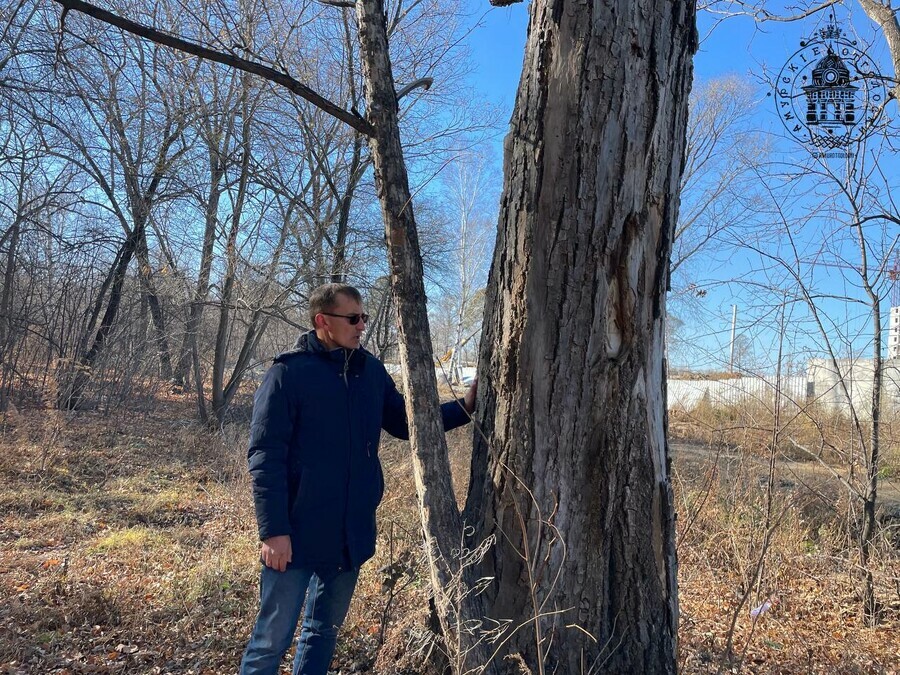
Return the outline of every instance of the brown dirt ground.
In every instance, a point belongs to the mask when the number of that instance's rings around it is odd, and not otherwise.
[[[256,532],[244,466],[245,424],[237,424],[218,434],[197,429],[189,397],[161,396],[149,409],[67,414],[46,410],[12,411],[0,418],[0,674],[105,673],[188,675],[234,673],[256,610]],[[760,547],[760,467],[737,458],[679,446],[674,459],[679,517],[681,630],[680,663],[684,673],[735,672],[733,664],[721,669],[730,621],[735,614],[734,651],[743,655],[741,673],[900,673],[900,566],[896,550],[884,545],[877,550],[876,583],[883,606],[880,626],[866,629],[859,618],[853,580],[853,550],[839,534],[846,507],[840,492],[814,469],[779,471],[776,503],[781,519],[771,541],[759,595],[754,589],[740,605]],[[341,672],[420,673],[422,655],[433,647],[426,629],[428,581],[423,569],[413,483],[406,444],[390,440],[382,448],[388,491],[379,514],[381,530],[377,557],[365,566],[333,667]],[[467,478],[469,432],[459,429],[449,437],[456,484],[461,491]],[[778,604],[754,622],[748,610],[767,596]],[[393,570],[395,597],[382,591],[383,578]],[[379,649],[383,620],[386,640]]]

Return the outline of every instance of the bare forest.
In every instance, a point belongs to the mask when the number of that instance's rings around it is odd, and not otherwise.
[[[504,111],[474,94],[467,43],[488,7],[428,0],[115,0],[6,0],[0,20],[0,674],[99,673],[215,675],[235,672],[257,610],[259,559],[245,451],[254,392],[271,360],[308,328],[307,297],[320,284],[340,280],[361,289],[370,318],[362,345],[386,363],[406,399],[411,441],[383,438],[380,452],[386,483],[375,559],[365,564],[330,672],[396,675],[551,673],[900,673],[900,432],[898,363],[882,356],[891,295],[900,296],[900,217],[894,192],[895,128],[889,122],[845,165],[786,157],[754,124],[760,86],[737,75],[699,81],[691,68],[699,44],[696,11],[719,22],[751,18],[762,30],[842,4],[831,1],[781,13],[749,3],[535,1],[511,8],[530,16],[516,105]],[[727,362],[708,348],[709,296],[725,285],[747,298]],[[895,114],[900,66],[900,24],[889,2],[858,0],[895,64],[887,84]],[[477,372],[480,390],[472,425],[441,436],[436,403],[457,396]],[[708,270],[737,251],[754,256],[755,273],[714,280]],[[809,361],[828,374],[840,407],[801,380]],[[799,195],[814,195],[816,208],[798,212]],[[726,401],[710,392],[745,387]]]

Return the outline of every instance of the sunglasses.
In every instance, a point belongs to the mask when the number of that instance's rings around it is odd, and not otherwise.
[[[367,313],[357,314],[351,314],[347,315],[343,314],[338,314],[326,312],[322,312],[320,313],[329,316],[344,318],[347,320],[350,325],[357,325],[361,319],[365,323],[369,322],[370,317]]]

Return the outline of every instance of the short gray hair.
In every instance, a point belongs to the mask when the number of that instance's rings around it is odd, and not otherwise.
[[[318,287],[310,294],[308,304],[310,322],[313,327],[315,326],[315,318],[317,314],[327,312],[333,310],[338,302],[338,295],[340,294],[362,304],[362,296],[358,289],[348,284],[338,283],[329,283]]]

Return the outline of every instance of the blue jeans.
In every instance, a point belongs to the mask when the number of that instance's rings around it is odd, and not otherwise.
[[[289,569],[281,573],[263,565],[260,582],[260,607],[255,626],[241,663],[240,675],[276,675],[283,655],[290,646],[306,598],[305,611],[293,665],[293,675],[326,675],[335,649],[338,631],[345,618],[358,577],[359,569]]]

